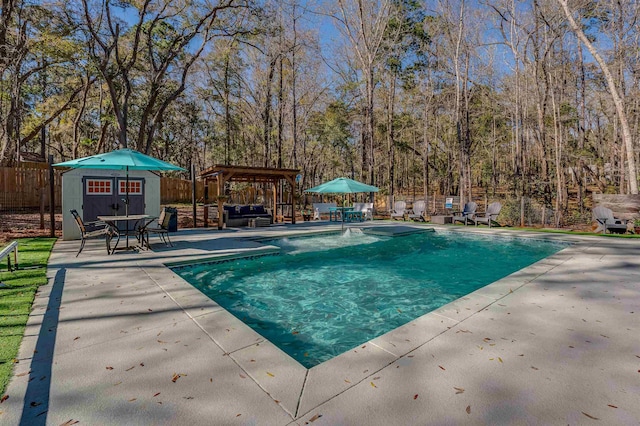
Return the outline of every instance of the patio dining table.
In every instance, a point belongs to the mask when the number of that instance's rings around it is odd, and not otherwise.
[[[111,252],[113,254],[117,247],[121,236],[126,235],[126,245],[123,249],[129,249],[129,235],[136,235],[136,229],[139,222],[148,219],[154,218],[154,216],[143,214],[138,214],[136,215],[103,215],[97,216],[98,219],[104,222],[111,227],[114,232],[117,236],[117,240],[115,245]],[[132,228],[129,224],[133,223]],[[125,225],[121,225],[123,221]],[[138,241],[137,237],[135,241]]]
[[[339,218],[338,213],[340,213],[340,217],[341,217],[349,212],[355,211],[354,210],[354,208],[350,206],[346,206],[342,207],[338,206],[339,207],[330,207],[329,210],[329,220],[332,221],[339,221]]]

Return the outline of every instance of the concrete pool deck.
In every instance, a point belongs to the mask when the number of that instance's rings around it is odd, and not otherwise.
[[[508,230],[452,226],[414,225],[447,231],[529,237],[573,242],[570,247],[324,363],[307,370],[166,268],[163,264],[266,249],[252,238],[340,228],[324,222],[241,230],[183,230],[172,237],[173,249],[154,244],[154,251],[124,252],[107,257],[100,241],[89,241],[80,257],[74,258],[79,241],[59,241],[52,252],[48,269],[49,283],[38,290],[13,377],[0,408],[0,425],[70,424],[216,424],[299,425],[484,424],[634,424],[640,421],[640,240],[518,232]],[[386,221],[372,226],[395,226]]]

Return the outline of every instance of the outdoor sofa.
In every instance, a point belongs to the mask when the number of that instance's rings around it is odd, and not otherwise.
[[[227,227],[236,227],[249,226],[249,219],[264,218],[268,218],[272,224],[273,222],[273,217],[269,210],[262,205],[228,205],[226,204],[223,206],[224,210],[224,222]]]

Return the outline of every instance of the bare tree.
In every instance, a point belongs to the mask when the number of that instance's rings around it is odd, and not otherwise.
[[[337,0],[339,11],[331,16],[338,24],[339,30],[347,39],[356,56],[365,85],[363,91],[365,101],[364,112],[364,121],[362,142],[362,173],[368,175],[370,185],[375,184],[374,135],[375,118],[374,114],[375,72],[381,60],[380,55],[382,44],[392,10],[392,2],[388,0]]]
[[[630,128],[628,122],[625,107],[625,101],[623,97],[616,86],[616,81],[610,70],[609,66],[589,39],[585,34],[583,30],[574,17],[574,12],[570,9],[566,0],[557,0],[565,14],[571,28],[575,35],[584,45],[598,64],[604,76],[608,89],[613,101],[621,128],[623,142],[625,147],[628,167],[629,179],[629,189],[631,194],[638,194],[637,171],[636,166],[633,140]]]

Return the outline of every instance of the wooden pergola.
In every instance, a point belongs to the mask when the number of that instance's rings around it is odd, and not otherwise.
[[[278,183],[284,179],[290,184],[292,197],[290,203],[292,214],[292,223],[295,224],[295,180],[300,171],[299,169],[287,169],[260,167],[232,166],[233,165],[216,165],[200,173],[199,177],[204,181],[205,185],[215,182],[215,195],[217,199],[218,215],[218,229],[222,229],[223,225],[223,203],[224,187],[225,183],[230,181],[256,183],[268,183],[272,184],[273,194],[274,221],[277,216]]]

